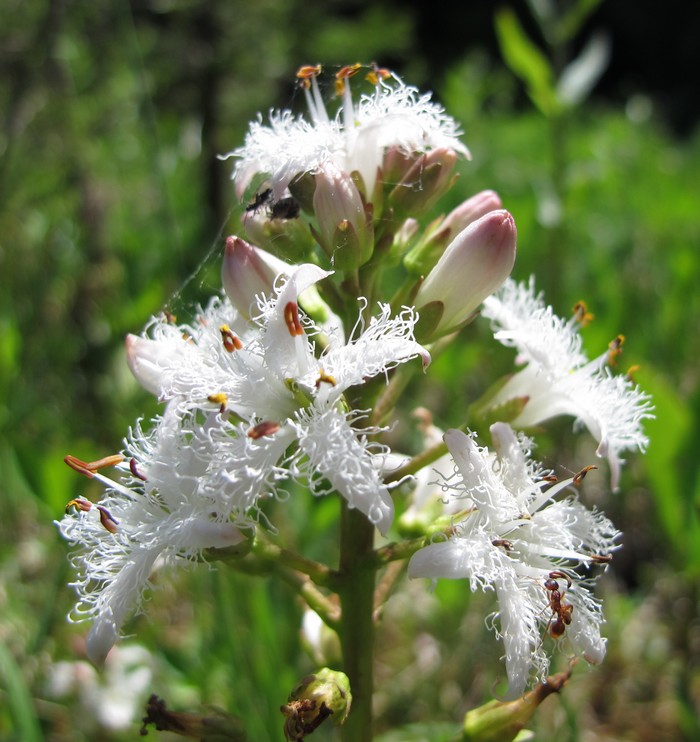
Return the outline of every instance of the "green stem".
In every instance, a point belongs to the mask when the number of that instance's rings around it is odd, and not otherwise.
[[[414,474],[429,465],[433,463],[447,453],[447,445],[443,442],[439,442],[430,448],[413,457],[404,465],[388,473],[384,478],[386,484],[399,481],[403,478]]]
[[[398,400],[417,371],[417,362],[415,360],[403,364],[394,370],[390,382],[386,386],[373,406],[370,422],[371,425],[381,425],[388,417],[394,408]]]
[[[340,639],[343,658],[344,672],[348,675],[353,696],[351,712],[341,731],[342,742],[367,742],[372,739],[372,716],[374,633],[373,611],[375,578],[375,569],[368,567],[368,556],[373,552],[374,527],[362,513],[349,507],[343,499],[341,507],[341,532],[339,578],[339,594],[341,602]]]
[[[316,587],[310,579],[294,571],[279,567],[276,572],[282,580],[292,587],[311,609],[316,612],[326,625],[336,631],[338,630],[340,614],[339,606],[333,602]]]
[[[317,586],[328,586],[333,574],[329,567],[323,564],[307,558],[295,552],[278,546],[256,536],[252,549],[252,554],[262,561],[276,565],[282,565],[287,568],[295,570],[309,576]]]

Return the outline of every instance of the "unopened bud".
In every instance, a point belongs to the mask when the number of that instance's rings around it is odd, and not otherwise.
[[[258,211],[245,212],[242,219],[246,234],[251,241],[276,257],[295,262],[305,262],[314,251],[315,243],[308,224],[299,214],[300,204],[292,197],[286,197],[272,203],[269,209],[264,208]]]
[[[398,215],[415,215],[427,209],[450,188],[454,181],[453,173],[457,161],[458,155],[452,148],[441,147],[435,149],[416,158],[401,180],[394,186],[388,196],[387,201]]]
[[[509,275],[513,267],[516,251],[516,228],[512,215],[504,210],[495,210],[476,220],[459,233],[449,245],[437,263],[420,286],[413,301],[421,316],[417,331],[419,342],[431,340],[456,330],[468,322],[484,299],[495,291]]]
[[[446,217],[437,219],[429,225],[422,237],[404,258],[404,265],[410,274],[417,276],[425,276],[434,267],[452,239],[470,224],[491,211],[501,209],[502,205],[499,196],[493,191],[486,190],[472,196],[450,212]]]
[[[291,742],[298,742],[319,727],[330,716],[336,724],[344,723],[350,710],[352,697],[348,678],[344,673],[332,670],[326,667],[302,679],[298,686],[291,693],[288,703],[282,706],[280,710],[285,717],[284,732],[286,739]]]
[[[526,694],[513,701],[491,701],[482,706],[466,713],[461,742],[507,742],[516,739],[541,703],[550,695],[560,691],[569,679],[571,672],[570,668],[569,671],[548,677],[545,681]]]
[[[276,277],[281,274],[290,275],[292,267],[269,253],[253,246],[237,236],[229,236],[226,241],[225,254],[222,267],[222,281],[224,289],[230,301],[243,317],[249,319],[251,306],[254,306],[256,296],[260,294],[268,295],[272,293]]]
[[[496,192],[492,190],[484,190],[475,194],[463,202],[449,213],[441,225],[443,229],[448,228],[452,235],[456,235],[472,223],[478,219],[492,211],[498,210],[502,208],[502,203],[500,198]]]
[[[314,211],[318,225],[317,240],[335,268],[342,270],[353,270],[368,261],[372,255],[374,234],[371,216],[371,209],[367,209],[351,175],[328,162],[323,169],[316,174],[316,187],[313,200]]]
[[[166,346],[151,339],[138,336],[132,334],[128,334],[125,341],[127,363],[134,377],[145,390],[158,397],[162,396],[167,380],[163,369],[168,367],[177,359],[179,349],[174,345]]]

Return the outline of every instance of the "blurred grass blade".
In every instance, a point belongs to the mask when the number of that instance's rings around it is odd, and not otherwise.
[[[656,419],[647,421],[645,428],[651,441],[646,456],[646,468],[659,519],[671,545],[676,549],[676,557],[680,559],[686,568],[700,569],[700,522],[693,497],[692,487],[686,482],[681,464],[681,455],[692,432],[692,414],[673,388],[660,376],[647,369],[640,374],[642,387],[651,394],[654,402]]]
[[[509,9],[503,9],[496,14],[496,32],[504,60],[514,74],[525,83],[528,93],[533,102],[544,115],[550,117],[558,113],[560,106],[556,94],[553,71],[550,62],[537,46],[528,38],[514,13]]]
[[[17,735],[15,738],[24,742],[41,742],[44,738],[36,716],[33,700],[25,681],[20,668],[5,643],[0,643],[0,677],[6,690],[7,706],[14,722]]]

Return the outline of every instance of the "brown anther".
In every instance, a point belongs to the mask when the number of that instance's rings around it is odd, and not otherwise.
[[[226,394],[222,392],[218,393],[212,394],[207,397],[209,402],[220,405],[220,413],[223,414],[227,408],[228,398]]]
[[[510,552],[514,549],[512,542],[506,539],[496,539],[492,541],[492,545],[496,547],[502,547],[506,552]]]
[[[332,386],[336,386],[337,383],[335,378],[333,376],[326,374],[321,368],[318,378],[315,383],[316,389],[319,389],[322,383],[327,383]]]
[[[143,481],[147,481],[147,477],[140,472],[137,467],[136,458],[131,458],[129,462],[130,470],[134,477]]]
[[[626,376],[631,382],[636,383],[634,376],[640,368],[640,364],[635,364],[630,366],[626,374]]]
[[[299,318],[298,305],[294,302],[288,302],[285,307],[284,312],[284,319],[289,331],[290,335],[294,337],[303,335],[303,329]]]
[[[125,457],[119,454],[114,454],[92,462],[86,462],[71,455],[64,456],[64,462],[69,466],[78,472],[92,479],[95,472],[102,468],[116,465],[124,461]]]
[[[592,465],[590,465],[585,467],[575,474],[572,479],[572,483],[577,486],[580,485],[583,480],[589,471],[597,469],[599,467]]]
[[[262,437],[269,436],[279,431],[280,427],[278,423],[271,421],[265,421],[258,424],[247,431],[247,436],[254,440],[256,440]]]
[[[608,360],[609,365],[615,366],[618,358],[622,352],[622,347],[625,341],[624,335],[619,335],[609,343]]]
[[[307,80],[316,77],[321,74],[322,68],[321,63],[316,65],[305,65],[299,68],[296,73],[296,77],[302,80]]]
[[[102,506],[96,505],[97,508],[100,514],[100,520],[102,525],[108,532],[112,533],[116,533],[118,529],[118,522],[111,515],[107,509]]]
[[[373,62],[371,66],[371,71],[367,74],[365,79],[374,85],[378,85],[380,81],[385,80],[392,76],[391,71],[385,68],[380,68]]]
[[[351,76],[355,75],[362,65],[358,63],[357,64],[344,66],[336,73],[334,85],[336,97],[341,97],[345,92],[346,82]]]
[[[590,560],[594,563],[610,563],[612,560],[612,554],[607,554],[605,555],[591,555]]]
[[[336,79],[341,80],[348,79],[353,76],[364,66],[360,63],[355,63],[355,64],[343,66],[336,74]]]
[[[169,324],[176,324],[177,319],[176,315],[175,315],[167,310],[166,311],[165,309],[163,313],[166,320]]]
[[[78,498],[72,500],[68,502],[66,506],[65,510],[66,514],[72,506],[79,510],[85,512],[89,512],[92,507],[92,503],[89,501],[82,498]]]
[[[594,315],[590,312],[588,310],[587,306],[584,301],[578,301],[573,308],[573,314],[574,320],[582,326],[586,326],[588,324],[594,319]]]
[[[558,482],[558,478],[556,474],[549,474],[542,477],[542,481],[550,483],[554,483]]]
[[[228,325],[225,324],[220,326],[219,330],[221,334],[225,350],[230,353],[234,352],[236,350],[240,350],[243,346],[242,342],[231,330]]]

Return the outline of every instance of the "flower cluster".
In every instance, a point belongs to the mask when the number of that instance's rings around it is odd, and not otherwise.
[[[436,103],[382,68],[353,65],[337,72],[334,89],[343,102],[331,117],[322,98],[319,67],[302,67],[297,76],[309,106],[309,119],[282,110],[252,123],[244,146],[233,151],[235,191],[243,202],[243,236],[228,237],[222,267],[222,293],[215,295],[190,324],[176,324],[171,315],[153,318],[142,334],[126,338],[128,364],[136,380],[165,405],[150,426],[135,425],[121,454],[91,463],[67,456],[67,463],[107,488],[99,504],[77,497],[58,528],[77,547],[73,555],[79,599],[74,617],[94,621],[88,639],[89,658],[100,664],[117,639],[129,615],[140,607],[155,566],[210,558],[218,548],[243,556],[251,550],[256,533],[276,537],[272,503],[304,489],[313,495],[338,495],[344,507],[357,510],[385,537],[393,526],[398,484],[414,474],[417,485],[402,521],[423,536],[441,531],[442,537],[413,547],[409,577],[464,578],[472,588],[494,589],[499,604],[489,623],[503,639],[510,694],[518,696],[532,679],[543,680],[549,665],[542,634],[566,638],[575,652],[596,664],[605,655],[601,606],[592,593],[591,565],[610,561],[619,533],[600,512],[586,508],[573,493],[588,469],[560,482],[530,459],[531,441],[513,429],[527,429],[560,415],[571,415],[598,440],[598,454],[608,458],[617,489],[622,452],[647,445],[641,422],[652,413],[648,399],[629,379],[612,374],[606,363],[613,351],[591,362],[584,357],[576,323],[560,320],[532,288],[509,280],[516,253],[516,225],[493,190],[473,195],[446,215],[420,222],[453,183],[457,160],[470,157],[455,122]],[[435,453],[426,467],[388,447],[393,411],[409,381],[480,312],[500,342],[516,348],[523,369],[474,404],[489,420],[494,453],[477,443],[477,433],[441,432],[422,411],[426,443]],[[373,90],[353,101],[349,82],[363,70]],[[100,470],[114,464],[121,476],[111,480]]]
[[[386,534],[395,512],[389,490],[380,477],[382,449],[370,444],[368,436],[377,430],[362,426],[362,412],[348,409],[343,392],[418,356],[426,367],[431,357],[412,337],[417,314],[409,307],[394,317],[384,305],[365,327],[359,322],[347,343],[338,333],[327,336],[324,350],[317,358],[313,338],[320,330],[299,312],[298,296],[329,274],[314,265],[300,265],[267,299],[262,295],[255,318],[244,324],[228,299],[214,298],[195,324],[177,327],[165,317],[154,319],[142,337],[128,336],[126,343],[130,368],[139,382],[166,403],[165,412],[148,434],[137,427],[132,433],[121,466],[129,472],[127,485],[108,480],[98,472],[83,468],[88,475],[103,479],[109,492],[97,509],[82,501],[73,501],[80,517],[63,519],[60,529],[69,540],[88,546],[74,557],[80,574],[78,614],[96,618],[88,642],[89,657],[101,662],[116,639],[125,616],[137,604],[156,560],[163,555],[193,558],[201,549],[226,547],[244,540],[243,531],[260,520],[260,501],[278,494],[282,480],[302,480],[315,495],[336,491]],[[108,513],[110,528],[103,526]]]

